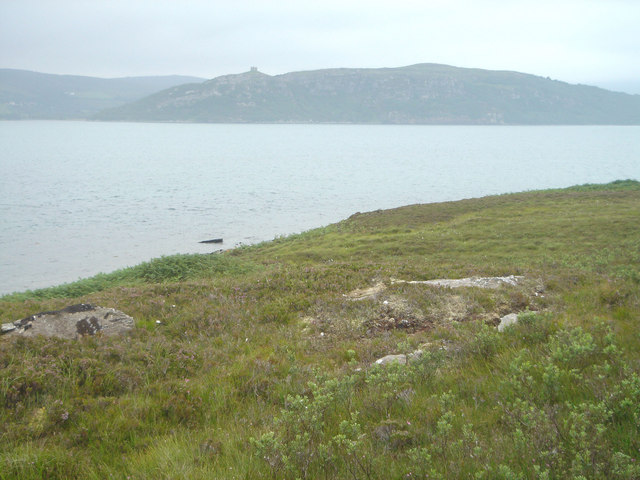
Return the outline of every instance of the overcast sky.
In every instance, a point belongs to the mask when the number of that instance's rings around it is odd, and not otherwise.
[[[583,83],[640,92],[640,0],[277,0],[0,0],[0,67],[32,70],[40,72],[108,77],[179,74],[211,78],[223,74],[244,72],[254,65],[267,74],[334,67],[394,67],[426,62],[458,66],[520,71],[574,83]]]

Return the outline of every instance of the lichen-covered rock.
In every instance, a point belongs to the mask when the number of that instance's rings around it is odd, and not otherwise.
[[[407,356],[404,354],[390,354],[378,359],[374,363],[374,365],[385,365],[393,363],[407,364]]]
[[[524,276],[509,275],[500,277],[472,277],[456,279],[412,280],[403,280],[392,278],[390,280],[390,284],[416,284],[450,288],[474,287],[488,289],[497,289],[504,285],[517,286],[524,280]],[[357,289],[342,295],[350,300],[356,300],[375,299],[386,290],[387,286],[383,282],[378,282],[372,287]]]
[[[390,354],[376,360],[372,365],[385,365],[395,363],[405,364],[413,360],[417,359],[423,355],[423,350],[419,349],[406,355],[404,354]]]
[[[510,276],[498,277],[473,277],[457,279],[439,279],[423,281],[412,281],[392,280],[392,283],[397,283],[420,284],[450,288],[473,287],[489,289],[496,289],[504,285],[516,286],[517,284],[525,278],[522,276],[508,275]]]
[[[57,311],[48,311],[39,313],[8,324],[3,324],[2,333],[11,336],[34,336],[39,335],[72,339],[99,334],[104,335],[114,335],[123,333],[132,329],[134,325],[134,319],[118,310],[87,304],[76,304]],[[7,328],[5,332],[5,325],[13,325],[13,329]]]
[[[16,326],[12,323],[5,323],[1,325],[0,329],[0,333],[3,334],[8,333],[16,329]]]

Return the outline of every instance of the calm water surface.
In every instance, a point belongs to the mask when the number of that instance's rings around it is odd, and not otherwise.
[[[139,263],[154,257],[176,253],[207,252],[221,247],[198,244],[200,240],[223,237],[225,249],[240,243],[253,243],[339,221],[355,212],[534,189],[606,182],[626,178],[640,179],[640,127],[539,127],[288,125],[151,124],[22,121],[0,123],[0,293],[44,287]]]

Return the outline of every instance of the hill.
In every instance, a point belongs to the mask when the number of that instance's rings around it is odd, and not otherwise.
[[[587,185],[560,190],[530,192],[356,214],[329,227],[219,254],[172,256],[68,285],[0,298],[1,324],[80,302],[117,308],[135,318],[135,329],[123,336],[97,336],[78,339],[0,336],[0,479],[159,478],[306,478],[373,479],[404,478],[550,479],[573,478],[628,480],[640,478],[640,335],[640,251],[640,182],[620,181],[605,185]],[[480,280],[462,287],[433,285],[425,280],[497,276],[509,280],[494,288]],[[507,313],[516,314],[519,322],[502,330],[496,326]],[[397,362],[381,365],[374,361],[392,353]]]
[[[160,90],[189,82],[199,82],[204,80],[193,77],[181,76],[133,77],[108,79],[82,76],[58,75],[11,69],[0,69],[0,119],[85,119],[102,110],[125,104],[144,97]]]
[[[640,96],[612,92],[591,86],[575,85],[517,72],[459,68],[434,64],[419,64],[400,68],[362,69],[332,69],[289,73],[271,77],[254,69],[243,74],[222,76],[197,85],[177,86],[124,106],[100,112],[93,118],[101,120],[184,122],[379,123],[404,124],[640,124]]]

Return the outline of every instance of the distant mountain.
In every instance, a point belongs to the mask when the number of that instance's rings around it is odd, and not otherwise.
[[[133,77],[108,79],[82,76],[58,75],[11,69],[0,69],[0,119],[82,119],[90,117],[102,110],[125,104],[173,86],[193,82],[201,82],[205,80],[194,77],[180,76]]]
[[[612,92],[592,86],[575,85],[522,73],[460,68],[435,64],[420,64],[399,68],[365,69],[330,69],[269,76],[254,69],[246,73],[222,76],[202,83],[174,87],[126,105],[101,112],[93,118],[101,120],[154,121],[167,122],[196,122],[335,123],[448,124],[640,124],[640,96]]]
[[[640,95],[640,78],[635,80],[624,80],[614,81],[602,82],[598,85],[605,89],[617,92],[623,92],[634,95]]]

